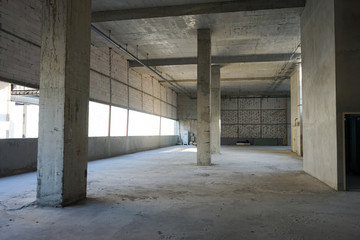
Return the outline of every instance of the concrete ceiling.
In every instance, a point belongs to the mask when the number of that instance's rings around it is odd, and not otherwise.
[[[222,93],[244,93],[249,94],[264,93],[268,94],[289,92],[289,82],[287,78],[295,62],[289,60],[294,51],[300,54],[300,48],[296,48],[300,42],[300,15],[302,7],[278,9],[204,14],[162,17],[149,17],[144,14],[144,18],[129,14],[134,19],[105,21],[93,23],[97,28],[108,34],[111,30],[111,37],[124,46],[127,45],[128,50],[141,59],[165,59],[162,63],[168,63],[167,59],[175,59],[173,65],[155,67],[165,78],[174,80],[191,92],[196,92],[196,65],[185,59],[197,58],[197,28],[210,28],[212,33],[212,57],[221,58]],[[93,13],[104,11],[122,10],[130,12],[135,11],[139,8],[146,8],[172,6],[176,9],[178,5],[215,2],[219,4],[218,0],[214,1],[208,0],[199,1],[187,0],[158,0],[154,1],[138,0],[125,1],[107,0],[93,0]],[[94,33],[92,33],[92,43],[96,46],[106,46],[105,41]],[[253,55],[250,61],[244,60],[238,61],[239,57]],[[151,73],[143,67],[136,67],[137,72]],[[256,0],[255,2],[275,2],[285,2],[276,0],[272,1],[262,1]],[[285,58],[275,59],[279,54],[285,54]],[[108,12],[101,12],[102,16],[106,17]],[[148,9],[141,9],[141,13]],[[180,61],[185,63],[178,65]],[[252,2],[247,0],[242,2]]]

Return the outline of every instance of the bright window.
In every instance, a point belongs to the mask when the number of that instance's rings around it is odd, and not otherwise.
[[[178,122],[174,120],[162,117],[161,120],[161,134],[162,136],[167,135],[178,135]]]
[[[108,136],[109,122],[109,105],[102,104],[90,101],[89,104],[89,128],[88,133],[89,137],[95,137]]]
[[[26,128],[25,133],[25,137],[28,138],[36,138],[38,137],[39,115],[39,106],[37,105],[27,105],[26,108],[26,118],[23,120],[27,121],[25,123]]]
[[[127,124],[127,109],[125,109],[117,107],[112,106],[111,109],[111,127],[110,136],[126,136]]]
[[[139,112],[130,110],[129,113],[129,133],[128,131],[129,136],[150,136],[159,135],[160,125],[160,117],[158,116],[153,115]]]
[[[38,138],[39,115],[38,96],[36,93],[39,90],[17,85],[13,85],[9,83],[4,82],[0,82],[0,139],[5,138]],[[30,95],[29,92],[33,92]]]

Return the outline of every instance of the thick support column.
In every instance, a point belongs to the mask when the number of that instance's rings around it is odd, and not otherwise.
[[[210,103],[211,115],[211,153],[214,154],[219,154],[220,152],[220,147],[221,127],[221,123],[220,119],[221,113],[220,109],[221,105],[221,100],[220,77],[220,66],[218,65],[213,65],[211,68],[211,99]]]
[[[210,29],[198,29],[198,51],[197,80],[197,165],[203,166],[207,166],[211,164],[210,143],[210,90],[211,68],[211,38]]]
[[[77,1],[67,0],[58,1],[52,0],[43,1],[41,64],[40,75],[40,111],[38,149],[38,168],[37,173],[38,177],[37,198],[38,204],[51,206],[66,205],[86,197],[87,164],[88,150],[88,114],[89,80],[90,44],[91,0],[81,0]]]

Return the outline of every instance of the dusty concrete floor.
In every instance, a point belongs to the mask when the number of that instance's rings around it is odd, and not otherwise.
[[[0,239],[166,239],[338,239],[360,239],[360,192],[336,192],[302,171],[302,161],[283,147],[222,147],[222,154],[213,158],[214,166],[196,167],[196,148],[177,146],[128,155],[89,163],[88,184],[88,198],[79,204],[64,208],[37,207],[31,204],[35,199],[35,173],[26,174],[0,179]]]

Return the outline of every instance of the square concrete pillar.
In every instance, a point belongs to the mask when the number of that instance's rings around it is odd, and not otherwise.
[[[213,65],[211,68],[211,99],[210,103],[211,115],[211,129],[210,133],[211,139],[211,153],[214,154],[219,154],[220,152],[221,123],[220,119],[221,113],[221,100],[220,77],[220,66],[218,65]]]
[[[43,1],[42,38],[40,80],[40,109],[38,151],[38,165],[37,176],[38,180],[37,193],[37,204],[42,205],[53,206],[66,205],[86,197],[87,165],[88,149],[88,114],[89,80],[90,44],[91,0],[81,0],[77,1],[67,0],[60,1],[52,0]]]
[[[206,166],[211,165],[210,142],[210,90],[211,68],[211,36],[210,29],[198,29],[198,53],[197,76],[197,165]]]

